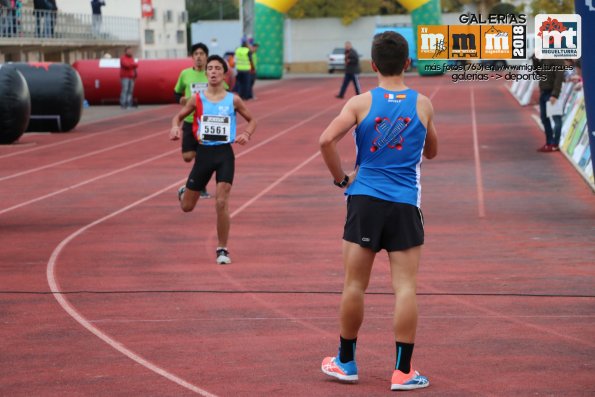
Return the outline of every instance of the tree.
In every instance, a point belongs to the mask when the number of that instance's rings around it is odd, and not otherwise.
[[[397,2],[393,0],[300,0],[288,13],[289,17],[294,19],[311,18],[334,17],[341,18],[343,23],[347,25],[351,23],[360,17],[372,15],[385,15],[406,13],[406,10]]]
[[[499,14],[503,15],[508,14],[517,14],[519,13],[516,7],[513,5],[509,3],[500,3],[493,6],[490,10],[490,14]]]
[[[186,0],[186,7],[188,14],[188,23],[190,24],[200,20],[230,20],[239,19],[239,4],[238,0]]]
[[[560,14],[566,14],[575,12],[574,4],[574,0],[531,0],[531,8],[532,14],[536,15],[541,13]]]

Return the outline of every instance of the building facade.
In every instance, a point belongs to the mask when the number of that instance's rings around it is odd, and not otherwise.
[[[185,0],[151,0],[153,15],[143,16],[141,5],[148,0],[106,0],[100,17],[92,15],[90,0],[56,0],[58,12],[33,10],[33,0],[24,0],[22,9],[17,13],[11,15],[6,11],[0,12],[0,63],[11,61],[18,62],[31,62],[46,61],[72,63],[79,59],[87,59],[120,56],[126,46],[132,46],[136,56],[140,58],[179,58],[187,56],[187,36],[186,31],[187,13],[185,7]]]

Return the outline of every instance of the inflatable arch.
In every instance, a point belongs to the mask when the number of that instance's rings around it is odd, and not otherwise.
[[[259,61],[258,78],[264,78],[277,79],[281,78],[283,73],[284,17],[287,12],[298,0],[255,0],[255,14],[254,35],[255,41],[259,43]],[[441,17],[440,0],[398,0],[411,13],[413,29],[416,33],[418,25],[441,25]],[[424,71],[424,66],[428,61],[419,61],[418,71],[422,75],[436,74],[441,72],[430,72]]]

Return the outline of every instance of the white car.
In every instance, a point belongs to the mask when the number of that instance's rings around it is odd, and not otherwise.
[[[332,53],[328,55],[328,73],[332,73],[336,70],[345,70],[345,48],[335,48]]]

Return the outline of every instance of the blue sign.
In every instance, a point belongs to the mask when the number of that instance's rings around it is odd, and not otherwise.
[[[587,125],[590,143],[591,163],[595,174],[595,161],[594,157],[595,153],[595,51],[591,50],[582,52],[581,62],[584,94],[585,96],[585,105],[587,116]],[[582,30],[581,28],[582,42],[586,45],[592,45],[593,38],[595,37],[595,0],[575,0],[575,7],[576,13],[580,14],[582,19]]]

